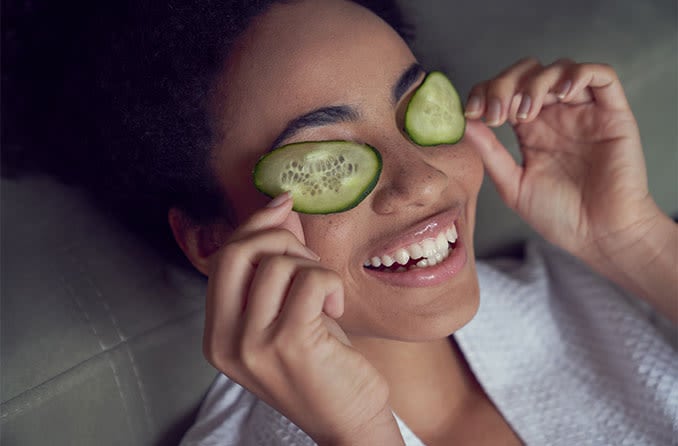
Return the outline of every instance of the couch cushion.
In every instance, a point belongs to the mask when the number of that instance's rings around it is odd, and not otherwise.
[[[204,282],[202,278],[172,266],[155,255],[143,242],[122,228],[108,215],[97,210],[77,191],[44,178],[27,178],[20,180],[2,180],[2,323],[1,327],[2,381],[2,437],[10,443],[38,444],[47,437],[50,444],[152,444],[162,438],[174,424],[183,420],[196,406],[215,372],[201,357],[201,341]]]

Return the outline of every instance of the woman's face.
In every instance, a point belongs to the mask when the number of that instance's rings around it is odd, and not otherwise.
[[[321,262],[341,275],[345,286],[345,312],[339,323],[350,336],[371,336],[412,341],[435,339],[447,336],[470,320],[478,307],[478,289],[472,242],[477,194],[482,180],[482,163],[473,146],[490,131],[479,122],[468,122],[465,138],[456,145],[424,147],[414,144],[401,129],[407,101],[424,77],[408,47],[390,27],[368,11],[352,3],[339,0],[308,0],[276,5],[259,17],[240,39],[226,65],[215,99],[215,128],[225,136],[216,151],[213,166],[241,221],[269,200],[254,188],[250,174],[255,163],[272,146],[304,141],[345,140],[368,144],[378,149],[383,159],[383,170],[377,187],[361,204],[346,212],[327,215],[293,215],[293,224],[300,223],[306,244],[322,258]],[[398,272],[393,267],[383,272],[364,266],[373,257],[395,256],[402,249],[409,253],[431,242],[454,226],[458,233],[457,246],[449,257],[438,265]]]

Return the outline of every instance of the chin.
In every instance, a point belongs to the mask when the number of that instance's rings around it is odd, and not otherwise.
[[[477,313],[479,306],[479,291],[476,280],[473,289],[466,291],[462,294],[456,294],[453,299],[449,299],[445,306],[437,311],[414,316],[408,325],[406,330],[398,329],[400,340],[412,342],[421,342],[432,341],[448,337],[469,323]]]
[[[470,322],[478,311],[480,302],[478,281],[475,268],[469,268],[468,279],[456,284],[425,290],[412,290],[397,297],[398,302],[391,299],[385,305],[381,305],[377,314],[372,314],[370,320],[365,320],[364,314],[359,318],[347,312],[339,321],[343,329],[348,333],[355,336],[380,338],[406,342],[424,342],[438,340],[448,337]]]

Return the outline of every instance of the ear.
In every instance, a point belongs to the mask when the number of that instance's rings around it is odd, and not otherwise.
[[[233,230],[231,226],[224,222],[218,222],[206,224],[200,224],[196,223],[182,211],[177,208],[171,208],[168,213],[168,221],[174,236],[175,240],[193,266],[205,275],[209,276],[209,266],[212,255],[216,253],[223,244],[228,236]]]

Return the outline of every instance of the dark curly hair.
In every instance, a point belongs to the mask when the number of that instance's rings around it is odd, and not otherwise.
[[[85,186],[97,200],[112,208],[153,242],[166,245],[170,236],[166,221],[167,209],[175,206],[181,209],[196,223],[205,223],[218,218],[232,218],[226,199],[207,165],[213,141],[208,122],[207,97],[232,44],[245,30],[253,18],[263,13],[274,3],[288,3],[295,0],[172,0],[161,2],[150,0],[113,2],[87,2],[75,12],[45,2],[32,11],[34,23],[22,23],[27,33],[21,43],[35,48],[22,48],[37,57],[9,73],[11,82],[31,98],[33,108],[45,101],[54,103],[53,113],[43,112],[41,116],[19,99],[8,105],[3,98],[3,108],[16,107],[20,116],[11,124],[10,138],[24,141],[11,147],[29,147],[33,166]],[[355,0],[381,17],[409,42],[413,36],[395,0]],[[3,153],[4,165],[14,166],[28,159],[26,150]],[[53,70],[51,80],[32,71],[41,67]],[[10,24],[11,40],[23,29]],[[26,16],[10,12],[9,20],[20,20]]]

